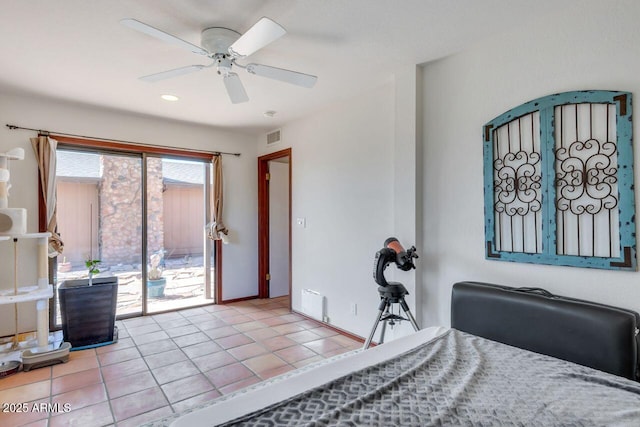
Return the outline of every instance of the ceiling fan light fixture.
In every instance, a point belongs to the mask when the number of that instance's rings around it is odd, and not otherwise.
[[[160,96],[163,100],[171,102],[174,102],[179,100],[179,97],[174,95],[168,94],[164,94]]]

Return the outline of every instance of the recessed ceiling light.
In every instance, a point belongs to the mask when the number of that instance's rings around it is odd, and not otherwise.
[[[263,114],[265,117],[272,118],[276,115],[277,112],[273,110],[267,110],[269,111],[265,111]]]
[[[168,101],[178,101],[179,99],[177,96],[168,94],[165,94],[161,96],[162,99]]]

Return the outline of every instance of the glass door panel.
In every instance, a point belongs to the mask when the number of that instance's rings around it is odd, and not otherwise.
[[[146,157],[146,180],[147,184],[146,203],[146,227],[147,231],[146,246],[147,256],[146,279],[147,312],[152,313],[205,304],[213,302],[211,288],[206,284],[212,282],[206,273],[210,263],[211,245],[205,238],[204,228],[207,221],[208,188],[210,170],[209,165],[202,162],[151,157]]]
[[[117,276],[119,280],[117,316],[141,315],[143,311],[141,270],[142,258],[142,156],[132,156],[58,149],[57,154],[57,195],[58,229],[64,243],[64,253],[57,258],[56,287],[67,279],[88,278],[88,271],[84,262],[89,259],[100,259],[100,275]],[[59,310],[56,296],[55,313],[56,325],[60,325]]]

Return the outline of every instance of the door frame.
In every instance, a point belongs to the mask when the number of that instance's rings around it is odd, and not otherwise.
[[[269,170],[269,161],[287,157],[289,158],[289,187],[288,191],[289,195],[288,220],[289,236],[288,248],[289,268],[289,292],[288,296],[290,308],[291,304],[292,276],[292,181],[292,151],[290,147],[279,151],[258,157],[258,298],[269,298],[269,281],[266,277],[269,272],[269,184],[268,176]]]

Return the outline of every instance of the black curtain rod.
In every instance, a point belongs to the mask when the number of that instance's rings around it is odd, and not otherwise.
[[[23,127],[7,124],[5,126],[11,130],[26,130],[38,132],[38,135],[48,136],[52,134],[87,139],[112,142],[131,144],[147,147],[160,148],[158,149],[166,148],[187,151],[211,154],[212,155],[231,155],[239,157],[242,153],[235,153],[216,151],[194,150],[181,147],[166,146],[162,146],[129,141],[105,138],[101,138],[89,136],[58,132]]]

